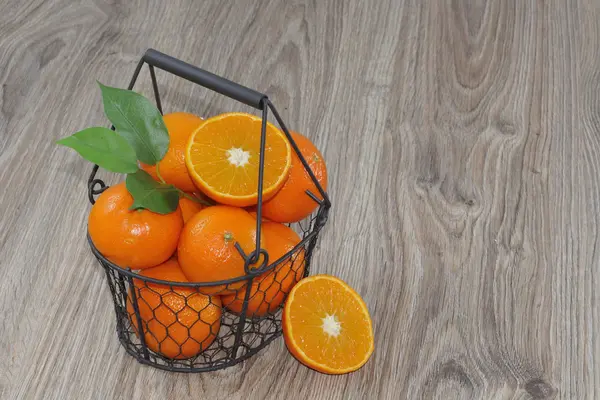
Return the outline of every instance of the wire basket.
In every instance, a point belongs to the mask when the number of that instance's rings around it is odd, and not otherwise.
[[[114,304],[117,335],[125,350],[141,363],[165,370],[181,372],[202,372],[226,368],[245,360],[265,347],[282,333],[281,314],[285,298],[295,283],[309,273],[311,259],[319,233],[327,221],[330,200],[308,165],[274,106],[265,95],[149,48],[140,60],[128,87],[132,90],[144,64],[148,64],[157,108],[163,113],[156,77],[155,68],[171,73],[262,111],[262,122],[258,190],[257,221],[257,247],[247,255],[236,242],[236,247],[244,262],[246,275],[225,281],[188,283],[164,281],[143,276],[130,269],[116,265],[101,254],[87,235],[93,253],[104,269]],[[288,225],[301,236],[301,241],[292,249],[276,260],[270,260],[268,252],[260,247],[260,234],[262,223],[262,191],[267,117],[270,109],[317,189],[318,195],[307,190],[306,194],[319,205],[306,220]],[[108,187],[96,176],[98,169],[96,164],[88,180],[88,196],[91,203]]]

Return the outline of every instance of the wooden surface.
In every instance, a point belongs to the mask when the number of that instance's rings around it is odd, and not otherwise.
[[[600,4],[597,0],[465,1],[378,0],[289,2],[239,1],[3,0],[0,5],[0,340],[0,399],[224,398],[383,399],[600,399],[599,221],[600,217]],[[357,373],[336,377],[321,375],[302,366],[289,355],[281,339],[244,364],[219,372],[194,375],[167,373],[137,364],[119,345],[115,332],[114,312],[104,274],[86,244],[86,182],[91,165],[53,141],[85,127],[106,124],[96,81],[125,87],[141,53],[150,46],[269,94],[291,127],[310,136],[323,152],[329,166],[332,214],[314,258],[314,272],[334,274],[352,284],[367,302],[374,322],[377,349],[368,364]],[[158,71],[165,110],[185,110],[207,116],[228,110],[249,110],[232,101]],[[138,90],[151,94],[150,80],[144,70]]]

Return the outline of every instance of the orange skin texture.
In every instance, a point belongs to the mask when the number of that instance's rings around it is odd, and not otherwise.
[[[275,312],[283,302],[287,294],[292,288],[304,275],[304,247],[295,252],[291,257],[279,264],[273,269],[254,279],[251,286],[246,315],[250,317],[261,317],[269,313]],[[282,224],[263,220],[261,231],[263,232],[267,244],[265,249],[269,255],[269,262],[274,262],[291,250],[301,241],[300,237],[290,228]],[[246,287],[233,294],[222,296],[222,304],[232,312],[238,315],[242,313],[244,299],[248,288]]]
[[[169,286],[145,282],[139,279],[134,279],[138,305],[144,329],[144,338],[148,348],[169,358],[176,359],[183,359],[193,357],[207,348],[215,339],[219,331],[222,311],[220,298],[203,295],[192,288]],[[188,282],[175,259],[169,260],[161,265],[141,271],[141,275],[152,278],[175,282]],[[136,332],[139,336],[138,324],[132,303],[129,296],[127,307],[130,318]]]
[[[88,222],[88,231],[94,245],[104,256],[117,265],[134,269],[144,269],[158,265],[169,259],[176,249],[183,223],[181,211],[178,207],[174,212],[163,215],[146,210],[129,210],[134,200],[127,190],[124,182],[109,188],[99,196],[89,215]]]
[[[283,186],[274,197],[263,203],[263,216],[272,221],[279,222],[297,222],[309,216],[319,205],[305,193],[308,189],[315,195],[322,200],[320,193],[302,164],[295,151],[292,151],[292,157],[291,166],[288,178]],[[297,132],[291,131],[290,133],[323,189],[327,191],[327,171],[325,162],[323,157],[319,151],[310,140]]]
[[[184,223],[185,223],[190,219],[197,213],[205,207],[199,203],[189,199],[185,197],[181,197],[179,201],[179,206],[181,210]]]
[[[193,216],[186,224],[182,232],[178,246],[178,259],[184,274],[192,282],[209,282],[245,276],[244,261],[235,246],[235,242],[239,243],[245,253],[249,255],[255,249],[256,233],[256,220],[245,210],[229,206],[212,206],[204,209]],[[239,283],[231,284],[226,288],[221,285],[201,288],[202,293],[230,293],[244,285],[246,281],[240,281]],[[261,235],[261,246],[264,246],[264,235]],[[262,259],[257,263],[260,265]]]
[[[189,137],[200,124],[202,123],[203,119],[192,114],[181,112],[177,112],[164,115],[163,119],[169,133],[170,143],[167,152],[164,157],[158,164],[161,175],[167,184],[171,184],[186,192],[193,192],[197,190],[193,182],[188,173],[185,161],[185,151]],[[156,171],[156,166],[152,166],[141,163],[141,167],[152,176],[155,180],[159,181]]]
[[[294,344],[290,334],[289,333],[290,329],[287,327],[289,324],[289,319],[288,317],[289,311],[285,311],[287,307],[284,306],[281,317],[282,319],[282,327],[284,339],[284,343],[286,344],[286,347],[293,357],[307,367],[312,368],[309,364],[307,359],[299,350]]]

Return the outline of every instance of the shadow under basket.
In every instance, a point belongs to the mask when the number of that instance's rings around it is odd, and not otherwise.
[[[195,283],[169,282],[142,276],[130,269],[121,267],[111,262],[100,253],[88,235],[88,241],[94,254],[104,269],[114,304],[118,337],[125,350],[141,363],[165,370],[181,372],[200,372],[217,370],[234,365],[250,357],[282,334],[281,315],[286,296],[297,281],[309,274],[311,257],[320,231],[324,227],[331,204],[327,195],[302,155],[274,106],[265,95],[205,71],[150,48],[139,61],[128,88],[132,89],[144,64],[148,64],[157,107],[163,113],[156,78],[155,68],[168,72],[222,94],[262,111],[260,178],[264,167],[265,125],[270,110],[320,193],[305,193],[319,205],[312,214],[302,221],[288,225],[302,238],[299,244],[277,260],[271,260],[264,249],[257,248],[248,255],[236,245],[245,263],[246,276],[224,281]],[[107,187],[104,182],[96,177],[98,166],[94,166],[88,182],[88,194],[91,204]],[[262,216],[262,182],[259,178],[257,216]],[[261,256],[262,264],[255,268],[250,268]]]

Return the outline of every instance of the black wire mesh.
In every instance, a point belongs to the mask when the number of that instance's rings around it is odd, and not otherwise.
[[[259,103],[265,120],[267,116],[267,108],[271,110],[321,195],[321,199],[307,190],[306,195],[318,203],[317,210],[303,221],[287,225],[299,235],[300,242],[284,254],[267,254],[258,242],[255,251],[248,255],[238,248],[247,265],[255,263],[261,253],[271,262],[256,269],[246,269],[248,275],[226,281],[194,283],[162,281],[114,264],[101,254],[88,236],[88,241],[94,254],[104,269],[114,304],[118,338],[128,353],[142,363],[170,371],[187,372],[200,372],[220,369],[237,364],[261,350],[282,333],[281,314],[286,296],[297,281],[309,274],[311,259],[319,233],[326,223],[330,201],[304,159],[272,103],[264,96]],[[88,195],[91,202],[108,187],[96,175],[99,168],[95,165],[88,181]],[[164,66],[166,62],[178,63],[170,71],[181,69],[181,62],[152,50],[153,57],[164,56],[156,66]],[[160,111],[162,110],[154,66],[149,63],[155,98]],[[129,86],[131,90],[146,58],[147,52],[138,65]],[[262,222],[260,205],[257,210],[257,220]],[[229,92],[204,85],[235,98]],[[195,80],[175,72],[175,74],[199,83]],[[258,222],[257,231],[262,228]],[[260,164],[263,169],[264,159]]]
[[[266,272],[227,283],[219,282],[215,285],[205,283],[189,284],[159,281],[122,268],[112,263],[101,255],[89,239],[92,251],[104,268],[115,308],[118,337],[125,349],[140,362],[171,371],[190,372],[210,371],[233,365],[251,356],[282,334],[281,312],[287,295],[295,283],[309,273],[310,261],[319,229],[316,221],[323,212],[322,208],[306,222],[293,224],[292,228],[302,234],[302,241],[283,257],[282,261],[275,265],[271,264]],[[143,327],[144,335],[140,335],[139,325]]]

